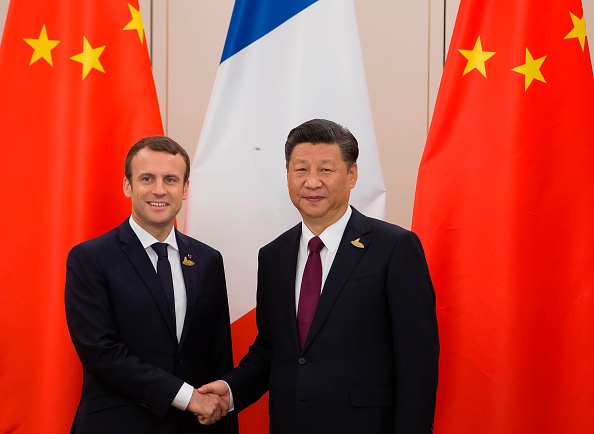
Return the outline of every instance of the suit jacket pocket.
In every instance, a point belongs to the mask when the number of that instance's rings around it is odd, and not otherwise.
[[[367,387],[351,387],[351,404],[356,407],[375,406],[386,407],[395,405],[394,389],[389,387],[373,386]]]
[[[92,413],[116,407],[124,406],[133,404],[130,400],[124,397],[115,395],[102,395],[89,400],[86,407],[87,413]]]
[[[375,274],[373,275],[351,276],[345,285],[345,289],[350,290],[354,290],[356,291],[373,289],[376,290],[383,290],[384,286],[384,282],[381,276]]]

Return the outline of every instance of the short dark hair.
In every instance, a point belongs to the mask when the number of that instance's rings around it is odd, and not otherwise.
[[[184,177],[184,184],[188,181],[190,173],[190,159],[188,154],[182,146],[169,137],[163,136],[149,136],[140,140],[131,147],[126,157],[124,165],[125,175],[129,182],[132,183],[132,174],[131,163],[134,156],[142,149],[147,148],[152,151],[168,153],[174,155],[181,154],[186,166]]]
[[[312,119],[294,128],[290,131],[285,144],[285,156],[287,168],[295,146],[302,143],[323,144],[335,144],[339,146],[342,159],[347,165],[348,171],[357,160],[359,154],[358,143],[356,139],[350,131],[345,127],[335,122],[324,119]]]

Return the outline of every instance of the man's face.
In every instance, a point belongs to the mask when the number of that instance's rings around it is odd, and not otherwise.
[[[164,152],[158,152],[143,148],[133,158],[131,162],[131,184],[125,177],[123,182],[124,194],[132,200],[132,216],[139,225],[160,241],[169,234],[176,216],[180,210],[183,202],[187,196],[189,181],[183,182],[186,166],[181,154],[174,155]]]
[[[295,146],[288,164],[287,173],[288,190],[291,200],[300,213],[305,223],[312,232],[317,235],[340,218],[347,209],[351,190],[356,184],[358,172],[355,162],[348,171],[346,162],[342,159],[339,146],[335,144],[322,144],[302,143]]]

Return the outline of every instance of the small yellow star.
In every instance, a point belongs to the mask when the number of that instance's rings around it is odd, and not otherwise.
[[[142,19],[141,14],[139,9],[135,9],[132,5],[128,4],[130,12],[132,19],[122,30],[136,30],[138,34],[141,44],[143,43],[144,33],[144,28]]]
[[[574,27],[565,37],[564,39],[578,38],[583,52],[585,48],[585,41],[587,36],[585,18],[583,15],[581,19],[576,16],[570,12],[570,14]]]
[[[535,60],[532,56],[527,47],[526,49],[526,62],[525,64],[512,69],[512,71],[520,73],[525,75],[525,91],[526,91],[534,79],[538,80],[542,82],[547,83],[546,82],[540,70],[541,67],[547,56],[544,56],[540,58]]]
[[[477,69],[485,78],[487,77],[486,72],[485,62],[490,58],[496,54],[496,52],[489,52],[483,51],[481,41],[479,36],[476,41],[473,50],[464,50],[460,49],[458,50],[468,61],[464,71],[462,75],[465,75],[472,70]]]
[[[102,72],[105,72],[102,65],[99,60],[99,58],[106,47],[107,46],[103,46],[98,48],[93,48],[85,37],[83,37],[83,52],[71,57],[71,59],[82,64],[83,67],[82,76],[83,81],[92,69],[96,69]]]
[[[41,58],[45,59],[49,65],[53,67],[53,62],[51,52],[60,42],[59,40],[49,40],[47,34],[46,27],[47,26],[43,25],[40,33],[38,39],[23,38],[26,43],[31,46],[34,50],[29,65],[31,65]]]

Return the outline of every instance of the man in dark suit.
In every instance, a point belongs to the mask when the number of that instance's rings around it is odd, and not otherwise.
[[[254,343],[237,368],[216,381],[202,387],[198,391],[219,393],[237,412],[252,404],[269,389],[270,434],[325,434],[329,433],[426,434],[432,432],[436,392],[439,349],[434,292],[420,241],[415,234],[397,226],[365,216],[349,206],[350,192],[357,182],[358,145],[354,136],[345,128],[331,121],[314,119],[290,131],[285,147],[288,187],[290,198],[300,213],[303,221],[261,249],[259,259],[256,315],[258,334]],[[214,422],[206,417],[202,423]]]
[[[217,378],[233,367],[228,306],[222,257],[218,251],[174,229],[174,220],[187,196],[189,184],[189,157],[182,147],[168,137],[152,136],[141,140],[130,149],[125,164],[124,193],[132,201],[132,215],[118,227],[103,235],[74,247],[68,255],[65,297],[67,320],[71,337],[83,366],[83,388],[72,432],[79,434],[183,434],[206,432],[233,434],[238,432],[236,416],[228,418],[216,425],[207,428],[198,422],[198,415],[215,420],[226,414],[228,406],[219,396],[200,394],[193,388]],[[110,198],[100,198],[107,206]]]

